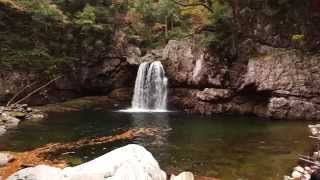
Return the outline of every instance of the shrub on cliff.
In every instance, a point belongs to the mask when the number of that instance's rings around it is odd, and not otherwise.
[[[65,22],[67,21],[67,16],[65,16],[63,12],[55,5],[48,2],[50,1],[47,0],[17,0],[17,2],[20,6],[24,7],[26,11],[30,12],[33,14],[33,18],[36,19],[40,20],[53,19],[58,21]]]

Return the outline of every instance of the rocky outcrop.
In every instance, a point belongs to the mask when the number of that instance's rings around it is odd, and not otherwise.
[[[21,170],[15,173],[8,178],[8,180],[16,180],[20,179],[29,180],[45,180],[49,179],[56,180],[86,180],[90,179],[99,180],[109,179],[107,180],[117,179],[138,180],[142,179],[151,180],[166,180],[166,173],[161,170],[157,161],[153,157],[151,153],[141,146],[137,145],[127,145],[127,146],[117,149],[113,151],[81,165],[74,167],[68,167],[64,169],[53,168],[53,167],[42,165]]]
[[[200,91],[196,94],[197,98],[201,100],[202,101],[206,101],[210,102],[211,101],[216,101],[230,98],[232,95],[233,94],[231,90],[225,89],[221,89],[207,88],[202,91]]]
[[[293,97],[274,97],[270,99],[270,103],[268,105],[268,115],[271,117],[282,119],[298,119],[315,120],[319,120],[320,114],[320,104],[315,103],[311,101],[308,99]]]
[[[246,87],[251,86],[255,87],[256,91],[269,91],[272,95],[269,101],[268,108],[268,116],[283,119],[307,119],[312,120],[319,119],[320,107],[318,100],[320,93],[320,68],[319,63],[320,57],[315,55],[307,55],[295,50],[289,50],[269,48],[269,51],[256,58],[253,58],[249,60],[247,73],[244,82],[241,86]]]
[[[163,51],[163,57],[162,61],[166,63],[166,70],[170,85],[171,91],[169,98],[169,103],[174,107],[193,113],[210,114],[230,112],[235,112],[243,114],[254,114],[259,116],[279,119],[304,120],[320,120],[320,103],[319,99],[320,91],[320,68],[319,64],[320,58],[317,54],[312,55],[304,53],[298,50],[275,48],[263,45],[255,44],[254,48],[255,56],[248,56],[248,61],[242,60],[228,65],[222,62],[213,54],[208,54],[205,49],[197,46],[194,40],[170,41]]]
[[[257,57],[249,60],[247,72],[243,86],[254,85],[258,91],[272,91],[276,94],[309,98],[316,97],[320,96],[320,73],[319,56],[311,56],[303,54],[301,52],[294,50],[286,50],[282,49],[270,48],[269,51],[265,52]]]
[[[187,87],[185,86],[194,87],[196,86],[201,87],[213,87],[222,86],[226,74],[225,65],[221,62],[219,62],[219,59],[206,53],[205,48],[197,43],[198,39],[197,38],[180,41],[174,40],[169,41],[167,45],[164,49],[162,53],[162,61],[166,68],[166,72],[169,79],[173,86],[178,87]]]

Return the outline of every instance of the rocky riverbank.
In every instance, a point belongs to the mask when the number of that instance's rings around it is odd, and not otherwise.
[[[316,149],[312,151],[309,156],[302,155],[298,155],[301,163],[297,166],[293,168],[293,170],[291,174],[291,176],[285,176],[285,180],[319,180],[320,178],[320,151],[319,147],[320,135],[320,124],[315,124],[317,125],[310,125],[308,126],[312,135],[308,136],[316,141],[315,148]]]
[[[22,121],[36,119],[43,119],[45,116],[45,114],[38,110],[34,108],[32,108],[25,104],[15,104],[17,105],[5,106],[0,106],[0,135],[4,134],[6,131],[8,129],[16,127]]]

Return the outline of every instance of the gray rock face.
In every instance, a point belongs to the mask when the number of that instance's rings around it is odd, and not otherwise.
[[[244,57],[240,58],[238,64],[232,63],[229,67],[216,60],[216,57],[203,58],[207,56],[204,49],[196,48],[196,42],[189,40],[183,40],[179,41],[170,41],[163,52],[164,61],[166,62],[166,69],[171,87],[182,87],[184,88],[170,94],[169,101],[173,106],[191,113],[212,114],[218,113],[233,112],[244,114],[254,114],[260,116],[279,119],[306,120],[320,120],[320,57],[316,55],[307,55],[295,50],[289,50],[257,45],[254,47],[257,54],[255,58],[248,58],[246,62]],[[210,80],[214,79],[219,80],[214,83]],[[196,65],[198,61],[201,66]]]
[[[306,120],[318,120],[320,115],[320,105],[309,101],[304,99],[292,97],[288,98],[280,97],[281,98],[274,97],[276,98],[271,98],[270,102],[268,105],[268,112],[270,117],[278,118],[279,119],[287,119]]]
[[[192,86],[206,86],[208,87],[221,86],[223,82],[225,73],[225,66],[212,56],[210,56],[206,53],[204,48],[197,44],[196,39],[187,39],[189,40],[179,41],[173,40],[169,41],[166,47],[164,48],[162,56],[166,69],[167,75],[172,83],[173,80],[173,85]]]
[[[225,89],[221,89],[207,88],[202,91],[198,92],[196,96],[201,100],[204,101],[216,101],[218,100],[230,98],[232,95],[233,94],[231,90]]]
[[[137,145],[128,145],[121,148],[119,148],[84,164],[74,167],[69,167],[64,169],[60,169],[42,165],[21,170],[15,173],[8,178],[8,180],[48,180],[46,179],[55,180],[124,180],[166,180],[166,173],[161,170],[157,161],[153,157],[151,153],[141,146]]]
[[[258,91],[274,91],[281,95],[283,91],[287,95],[293,96],[308,97],[315,97],[320,95],[320,65],[319,63],[320,57],[316,56],[311,56],[303,55],[299,52],[292,50],[272,49],[264,56],[250,59],[247,68],[248,68],[247,72],[243,86],[251,85],[254,84]]]
[[[318,100],[320,93],[320,67],[319,63],[320,57],[316,56],[303,55],[299,52],[292,50],[287,50],[271,48],[266,49],[260,57],[250,59],[248,65],[248,70],[242,87],[251,86],[256,87],[256,92],[269,91],[272,95],[267,106],[268,110],[268,116],[273,118],[286,119],[316,120],[319,119],[320,105]]]
[[[139,65],[140,63],[141,52],[140,48],[137,47],[132,45],[129,45],[127,49],[127,62],[132,65]]]

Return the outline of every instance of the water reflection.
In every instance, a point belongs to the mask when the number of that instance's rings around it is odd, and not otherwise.
[[[48,120],[39,122],[26,121],[22,123],[15,129],[10,130],[4,135],[0,137],[0,150],[19,151],[30,150],[44,144],[55,142],[68,142],[90,137],[108,136],[123,133],[129,129],[145,127],[162,129],[152,137],[141,137],[133,140],[120,140],[112,143],[86,147],[75,150],[76,154],[68,154],[78,162],[83,162],[93,159],[114,149],[132,143],[140,144],[148,149],[166,172],[172,172],[191,171],[198,175],[218,177],[222,179],[256,179],[261,180],[280,179],[296,165],[296,154],[303,154],[311,150],[311,144],[305,139],[309,134],[307,126],[309,122],[264,121],[260,119],[246,116],[226,116],[208,117],[188,115],[174,112],[166,113],[125,113],[105,111],[86,111],[54,116],[50,115]]]
[[[167,143],[168,132],[170,131],[169,118],[169,114],[167,113],[132,113],[130,116],[133,128],[156,128],[160,129],[159,133],[154,136],[151,140],[147,138],[138,138],[135,143],[137,143],[144,146],[152,144],[153,145],[162,145]]]

